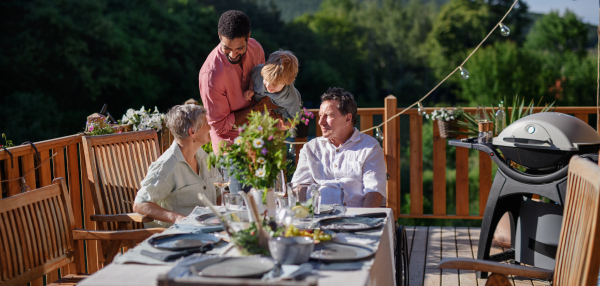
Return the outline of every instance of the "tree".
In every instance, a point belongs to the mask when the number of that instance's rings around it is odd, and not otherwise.
[[[567,9],[562,17],[559,15],[558,11],[553,11],[548,14],[543,16],[535,22],[528,35],[525,44],[528,48],[552,52],[562,54],[566,52],[572,52],[580,56],[584,56],[586,52],[585,50],[588,35],[586,26],[574,13]]]

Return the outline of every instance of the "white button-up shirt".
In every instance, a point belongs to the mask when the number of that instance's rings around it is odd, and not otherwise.
[[[147,174],[145,178],[141,183],[141,189],[139,190],[135,199],[135,203],[140,203],[153,202],[166,209],[186,216],[190,214],[196,206],[205,206],[198,197],[198,193],[202,193],[215,205],[219,192],[213,182],[219,177],[215,167],[208,171],[207,164],[207,154],[203,149],[199,148],[195,155],[199,170],[199,174],[194,172],[183,156],[180,148],[175,141],[173,144],[154,162],[150,166]],[[171,225],[170,223],[155,221],[144,225],[147,227],[167,227]]]
[[[291,182],[315,183],[320,185],[322,204],[345,204],[350,207],[362,207],[365,195],[370,192],[380,193],[386,199],[386,168],[383,151],[377,140],[370,136],[359,132],[355,127],[354,133],[347,141],[338,147],[334,146],[328,139],[321,137],[316,138],[305,144],[301,150],[297,167]]]

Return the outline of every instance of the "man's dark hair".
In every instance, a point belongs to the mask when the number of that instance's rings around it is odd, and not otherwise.
[[[340,112],[343,116],[347,115],[349,112],[352,116],[352,121],[353,127],[357,122],[357,106],[353,96],[350,92],[345,91],[341,88],[334,87],[328,89],[326,93],[321,96],[321,102],[332,100],[337,100],[338,102],[337,107]]]
[[[242,37],[247,38],[250,31],[251,24],[249,19],[243,12],[235,10],[230,10],[223,13],[220,18],[218,24],[218,31],[220,35],[232,40],[236,38]]]

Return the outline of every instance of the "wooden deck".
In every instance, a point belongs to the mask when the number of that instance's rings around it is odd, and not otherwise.
[[[446,269],[443,270],[437,269],[437,264],[442,258],[453,257],[464,257],[473,258],[477,256],[478,244],[480,228],[464,227],[412,227],[407,227],[408,247],[411,254],[409,267],[410,275],[409,285],[414,286],[426,285],[429,286],[450,285],[471,286],[481,286],[485,285],[486,279],[477,279],[474,271],[470,271]],[[513,276],[511,281],[513,285],[526,285],[530,286],[547,285],[552,285],[548,282],[529,279],[523,277]],[[504,251],[501,247],[493,246],[491,252],[493,254]]]

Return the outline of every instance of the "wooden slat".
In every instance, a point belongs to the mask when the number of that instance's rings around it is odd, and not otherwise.
[[[469,149],[461,147],[456,147],[456,192],[456,215],[469,215]],[[460,139],[467,136],[462,135],[457,138]],[[461,129],[461,131],[465,131],[465,129]]]
[[[433,177],[435,178],[433,181],[433,215],[446,215],[446,139],[441,138],[437,120],[433,124],[433,163],[434,161],[433,170]]]
[[[575,113],[574,116],[579,119],[586,123],[587,125],[588,123],[588,117],[589,119],[588,113]]]
[[[10,158],[6,160],[6,169],[7,179],[12,179],[19,178],[19,161],[17,157],[14,157],[13,161],[14,165],[14,168],[11,167],[11,163]],[[20,193],[20,180],[12,180],[7,183],[8,189],[8,196],[12,196]]]
[[[457,257],[466,258],[473,258],[475,257],[471,249],[471,242],[469,233],[469,229],[466,227],[457,227],[456,230]],[[459,270],[459,282],[461,286],[477,286],[477,281],[475,271],[469,270]]]
[[[442,238],[442,258],[453,258],[457,257],[456,238],[455,231],[454,227],[443,227],[441,232]],[[442,276],[441,280],[443,285],[454,286],[459,286],[459,281],[458,270],[454,269],[442,269]]]
[[[399,188],[400,184],[400,178],[396,175],[398,171],[397,168],[397,164],[401,158],[397,148],[397,132],[399,132],[399,127],[396,120],[393,120],[384,125],[384,150],[385,160],[387,164],[387,173],[390,177],[387,181],[386,188],[387,206],[393,210],[394,217],[397,217],[400,213],[400,192]],[[384,121],[396,114],[397,104],[397,100],[394,96],[390,95],[385,98],[385,110]]]
[[[410,255],[409,270],[410,275],[409,276],[409,285],[423,285],[424,276],[425,272],[425,268],[427,248],[428,228],[426,227],[416,227],[414,231],[414,235],[413,237]]]
[[[9,233],[10,226],[8,223],[8,217],[7,213],[0,213],[0,232],[1,238],[0,243],[4,244],[3,245],[4,253],[7,262],[2,264],[3,268],[3,274],[6,278],[4,279],[6,280],[10,279],[16,276],[13,268],[15,264],[15,258],[14,253],[15,249],[11,246],[15,244],[10,231]]]
[[[84,203],[84,208],[83,213],[85,225],[85,229],[90,230],[96,230],[97,228],[95,222],[91,221],[91,215],[94,214],[94,209],[90,187],[87,172],[83,171],[85,172],[81,172],[83,189],[82,193],[83,195],[82,199]],[[91,274],[99,270],[99,259],[100,259],[98,251],[99,245],[97,241],[86,241],[87,265],[87,273]],[[86,171],[86,165],[85,156],[80,156],[81,162],[80,160],[81,169]]]
[[[410,115],[410,182],[411,214],[423,214],[423,149],[422,137],[423,121],[422,116],[416,115]]]
[[[83,170],[80,174],[78,151],[80,145],[70,145],[67,149],[67,166],[69,177],[68,185],[69,187],[69,195],[72,205],[73,214],[75,218],[75,224],[77,228],[83,229],[83,220],[84,220],[82,208],[80,178],[81,174],[86,172],[84,166],[80,169]],[[79,250],[75,252],[79,257],[80,265],[78,266],[82,269],[85,269],[85,264],[83,242],[78,245]],[[70,266],[67,274],[75,274],[75,269]]]
[[[65,149],[64,151],[62,147],[58,149],[54,149],[52,150],[53,154],[57,154],[52,158],[53,174],[54,175],[53,179],[59,178],[63,178],[67,179],[66,175],[65,162]]]
[[[51,164],[50,160],[48,160],[50,156],[48,151],[44,151],[40,152],[40,162],[37,164],[41,164],[38,169],[39,171],[39,175],[40,187],[42,187],[50,185],[52,181],[51,174]],[[45,163],[41,163],[45,161]]]
[[[402,214],[397,217],[402,218],[412,218],[433,219],[479,219],[479,220],[483,219],[483,216],[475,215],[462,216],[452,215],[434,215],[430,214],[416,215],[406,214]]]
[[[76,144],[81,142],[81,138],[77,138],[74,140],[72,139],[80,135],[71,135],[69,136],[42,141],[36,142],[34,143],[39,152],[45,151],[56,148],[60,148],[64,147],[67,143]],[[32,145],[26,144],[28,145],[22,145],[9,148],[10,153],[16,158],[25,155],[34,154],[35,152],[31,146]],[[9,153],[0,148],[0,160],[10,159]]]
[[[437,268],[437,266],[441,258],[441,227],[429,227],[429,230],[427,242],[427,248],[424,281],[423,285],[440,285],[441,274],[441,270]]]
[[[24,176],[28,171],[30,173],[25,176],[25,177],[27,185],[28,185],[31,190],[37,189],[36,188],[35,171],[31,171],[35,168],[34,161],[34,156],[35,155],[31,154],[29,155],[25,155],[21,157],[22,162],[21,171]]]
[[[44,201],[49,204],[48,212],[48,216],[50,220],[50,224],[49,226],[51,230],[52,236],[52,241],[54,252],[54,258],[58,258],[59,256],[63,255],[63,251],[61,245],[62,241],[60,241],[60,231],[55,209],[52,201],[54,198]],[[46,276],[46,281],[53,282],[59,279],[58,269],[49,272]]]
[[[365,130],[370,128],[373,127],[373,115],[361,115],[359,116],[360,120],[360,131]],[[364,133],[368,135],[370,136],[373,136],[373,130],[371,130]],[[317,125],[317,129],[320,131],[318,124]],[[317,121],[318,123],[318,118]]]
[[[485,208],[491,187],[492,181],[492,176],[491,171],[492,163],[491,159],[487,153],[479,151],[479,215],[483,215],[485,211]]]
[[[408,246],[407,252],[410,258],[410,255],[412,248],[413,237],[415,233],[415,227],[413,226],[405,226],[407,238],[407,248]]]

